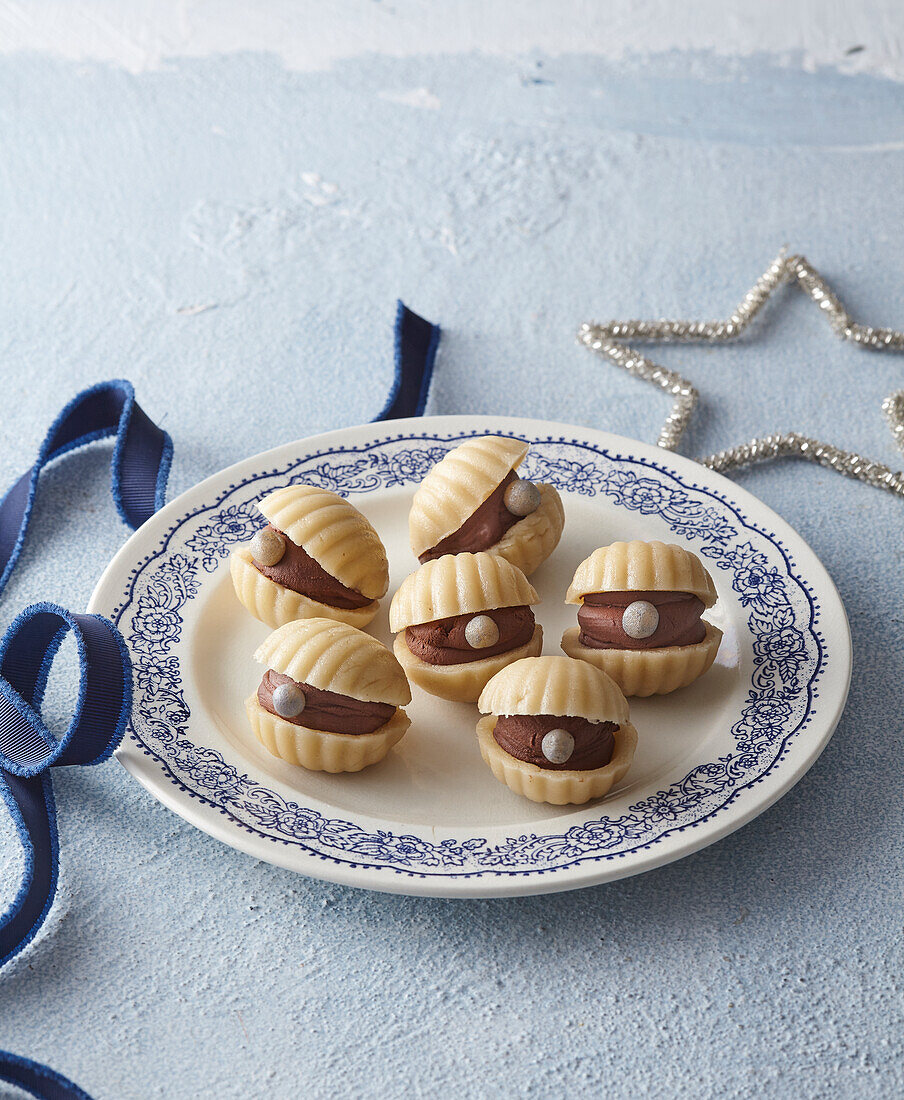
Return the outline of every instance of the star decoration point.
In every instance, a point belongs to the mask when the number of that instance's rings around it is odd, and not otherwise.
[[[623,341],[648,342],[726,343],[742,335],[762,310],[770,298],[782,285],[795,285],[812,300],[826,317],[836,335],[861,347],[879,351],[904,351],[904,331],[861,325],[854,320],[819,272],[801,255],[789,255],[784,247],[726,321],[636,320],[583,324],[578,331],[578,342],[630,374],[665,390],[675,400],[656,441],[662,449],[676,450],[699,398],[696,388],[681,375],[640,354]],[[795,432],[769,434],[698,460],[705,466],[721,473],[763,461],[786,457],[803,458],[904,498],[904,473],[859,455]],[[887,397],[881,406],[898,447],[904,452],[904,389]]]

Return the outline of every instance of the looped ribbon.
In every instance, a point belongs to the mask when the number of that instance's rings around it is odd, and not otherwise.
[[[164,503],[166,484],[172,457],[172,442],[168,434],[156,426],[137,404],[131,382],[113,379],[84,390],[65,406],[49,429],[32,468],[14,483],[0,503],[0,594],[5,587],[20,555],[30,519],[41,471],[50,462],[89,443],[115,435],[116,441],[111,462],[111,485],[114,501],[121,517],[131,528],[137,528]]]
[[[9,909],[0,918],[0,966],[18,952],[36,935],[50,907],[56,888],[58,847],[55,808],[50,768],[66,765],[95,765],[107,759],[121,740],[131,705],[131,664],[125,644],[113,624],[101,616],[73,614],[53,604],[33,604],[14,620],[0,644],[0,793],[12,817],[26,854],[23,882]],[[42,721],[41,706],[52,662],[67,632],[75,637],[80,665],[80,684],[74,716],[59,742]]]
[[[0,1051],[0,1081],[5,1081],[21,1089],[42,1100],[91,1100],[91,1097],[72,1081],[50,1068],[34,1061],[6,1051]]]
[[[19,953],[35,937],[52,905],[58,877],[58,842],[51,770],[55,766],[94,765],[108,759],[122,739],[131,708],[131,664],[125,643],[114,624],[100,615],[75,614],[51,603],[28,606],[13,622],[0,643],[0,794],[14,822],[25,856],[25,869],[18,893],[0,920],[0,967]],[[132,528],[139,527],[163,505],[173,447],[169,436],[142,411],[127,380],[112,380],[82,391],[61,411],[48,432],[31,469],[14,483],[0,504],[0,594],[5,587],[23,548],[42,469],[57,458],[94,441],[116,436],[111,465],[111,491],[121,518]],[[398,302],[395,323],[394,381],[387,401],[376,421],[418,416],[424,413],[441,330]],[[50,668],[62,642],[70,631],[75,639],[80,663],[80,682],[75,713],[64,735],[57,741],[40,716]],[[0,1078],[47,1100],[91,1100],[80,1088],[51,1069],[14,1054],[0,1051]]]

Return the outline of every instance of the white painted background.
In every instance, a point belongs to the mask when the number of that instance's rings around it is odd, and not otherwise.
[[[904,45],[901,38],[901,0],[615,0],[488,0],[442,0],[431,7],[418,0],[394,0],[364,8],[354,0],[274,0],[265,4],[238,0],[97,0],[30,2],[3,0],[0,4],[0,51],[37,50],[73,59],[110,61],[136,72],[161,66],[167,57],[198,56],[247,50],[276,52],[290,69],[317,70],[335,61],[373,53],[386,57],[462,53],[474,50],[509,56],[541,49],[548,55],[591,52],[614,60],[670,50],[710,51],[722,57],[742,58],[762,51],[776,54],[809,71],[825,65],[850,73],[868,72],[904,79]]]

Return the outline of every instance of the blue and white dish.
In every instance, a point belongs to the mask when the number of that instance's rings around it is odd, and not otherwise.
[[[802,539],[770,509],[726,479],[690,461],[651,446],[585,428],[514,418],[453,416],[381,423],[346,429],[292,443],[234,465],[186,492],[138,530],[106,569],[89,608],[113,617],[127,641],[135,667],[134,715],[117,758],[158,799],[200,829],[258,858],[319,878],[391,892],[449,896],[519,895],[581,887],[646,871],[711,844],[765,810],[807,771],[829,740],[844,707],[851,671],[850,633],[840,597],[824,568]],[[567,524],[557,551],[531,578],[543,601],[536,611],[545,633],[545,652],[554,653],[576,610],[563,602],[575,565],[599,545],[635,538],[679,542],[701,556],[715,581],[720,599],[708,616],[725,634],[715,666],[700,681],[672,695],[631,701],[631,716],[640,736],[636,758],[624,781],[606,799],[580,807],[548,807],[523,800],[498,784],[481,760],[475,733],[477,710],[414,691],[411,730],[385,761],[359,774],[309,773],[270,756],[251,736],[242,702],[258,682],[260,671],[250,656],[268,632],[237,601],[229,578],[228,555],[237,543],[251,538],[261,522],[253,502],[279,486],[302,480],[344,494],[376,525],[389,553],[392,592],[416,564],[407,541],[407,512],[416,485],[445,451],[468,437],[507,433],[531,441],[523,476],[552,483],[563,496]],[[370,631],[388,643],[387,599]]]

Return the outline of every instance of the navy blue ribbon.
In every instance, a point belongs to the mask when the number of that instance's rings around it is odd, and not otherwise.
[[[58,839],[51,769],[56,766],[98,764],[109,757],[122,738],[131,707],[131,663],[124,642],[114,625],[100,615],[76,615],[52,604],[36,604],[17,616],[0,642],[0,799],[7,806],[24,852],[24,872],[18,892],[0,920],[0,966],[18,954],[35,937],[52,905],[58,879]],[[43,467],[79,447],[116,435],[111,464],[112,493],[120,516],[136,529],[162,505],[173,450],[169,435],[157,427],[136,403],[131,383],[116,379],[82,391],[60,413],[47,433],[33,467],[14,483],[0,503],[0,593],[4,589],[21,553]],[[80,666],[80,682],[74,715],[63,737],[58,742],[42,720],[41,709],[51,664],[67,632],[75,637]],[[0,1051],[0,1078],[46,1100],[91,1100],[82,1089],[53,1070],[14,1054]]]
[[[0,795],[10,812],[25,853],[25,871],[19,891],[7,911],[0,918],[0,965],[8,961],[33,939],[50,909],[57,884],[58,847],[55,806],[50,771],[54,766],[99,764],[108,758],[121,740],[131,705],[131,665],[127,649],[116,627],[102,616],[73,614],[53,604],[37,604],[26,609],[14,621],[0,643]],[[80,667],[80,683],[74,716],[59,742],[42,721],[41,707],[50,667],[64,637],[71,630],[77,645]]]
[[[111,462],[112,494],[121,517],[132,529],[140,526],[164,503],[166,484],[172,456],[172,443],[169,435],[154,424],[136,402],[132,385],[123,379],[97,384],[81,392],[61,411],[45,437],[33,467],[14,483],[0,503],[0,594],[4,588],[16,564],[24,542],[42,468],[50,462],[86,444],[115,435],[116,441]]]
[[[425,320],[398,301],[395,325],[395,371],[393,384],[385,406],[375,421],[423,416],[426,405],[437,351],[441,335],[440,327]]]
[[[55,1071],[41,1064],[6,1051],[0,1051],[0,1081],[5,1081],[21,1089],[42,1100],[91,1100],[90,1096],[72,1081]]]
[[[36,604],[21,612],[0,642],[0,794],[11,815],[25,854],[25,870],[19,891],[7,911],[0,916],[0,967],[16,955],[36,936],[52,904],[58,876],[58,844],[51,767],[98,764],[110,756],[122,738],[131,708],[131,663],[123,639],[114,625],[102,616],[73,614],[53,604]],[[0,503],[0,593],[13,571],[24,542],[42,469],[50,462],[85,444],[116,435],[111,466],[112,493],[122,519],[136,529],[163,505],[172,452],[170,436],[155,425],[137,405],[131,383],[117,379],[83,390],[63,409],[48,432],[33,467],[14,484]],[[418,416],[424,413],[441,330],[398,303],[395,326],[395,374],[388,401],[376,421]],[[77,643],[80,665],[80,684],[74,716],[64,736],[58,742],[41,719],[41,708],[50,667],[63,639],[71,631]],[[46,1100],[91,1100],[81,1089],[49,1068],[0,1050],[0,1077]]]

